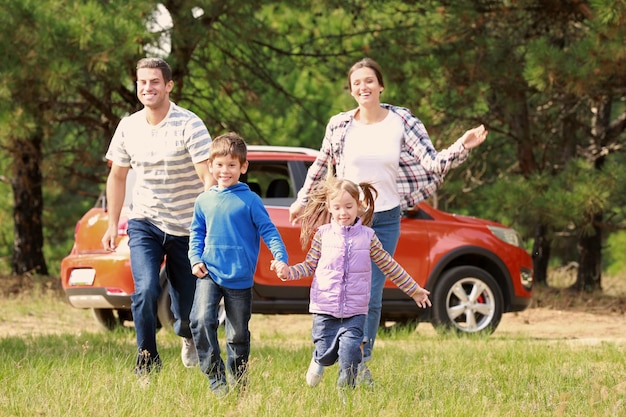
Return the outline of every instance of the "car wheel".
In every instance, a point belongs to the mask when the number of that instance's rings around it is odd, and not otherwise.
[[[124,319],[123,315],[116,314],[115,315],[116,311],[112,309],[92,309],[93,316],[98,324],[104,329],[110,331],[114,330],[124,325]]]
[[[440,332],[452,331],[459,334],[482,333],[489,334],[493,333],[501,320],[504,305],[502,293],[496,281],[488,272],[476,267],[463,266],[451,269],[443,275],[437,284],[431,296],[433,300],[432,321],[433,326]]]
[[[162,278],[161,284],[162,290],[161,294],[158,300],[157,313],[157,317],[161,327],[172,328],[175,320],[171,308],[171,297],[169,291],[169,282],[165,279]],[[162,269],[161,276],[163,277],[165,273]]]
[[[117,312],[118,317],[122,322],[127,321],[132,322],[133,320],[132,311],[129,309],[118,309]]]
[[[224,308],[223,299],[220,303],[218,311],[218,322],[220,326],[221,326],[225,325],[226,317],[225,306]]]
[[[161,325],[169,328],[173,327],[175,319],[171,310],[171,297],[169,291],[169,281],[167,281],[164,268],[161,272],[161,280],[162,292],[160,298],[159,296],[157,313],[158,319]],[[226,317],[225,309],[222,301],[219,306],[218,316],[219,326],[224,325]]]

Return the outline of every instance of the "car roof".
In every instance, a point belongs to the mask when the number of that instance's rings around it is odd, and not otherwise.
[[[248,151],[257,154],[257,153],[290,154],[303,154],[309,156],[317,157],[320,151],[313,149],[304,147],[282,146],[260,145],[248,145]]]

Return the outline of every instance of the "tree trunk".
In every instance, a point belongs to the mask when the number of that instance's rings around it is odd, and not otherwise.
[[[576,281],[573,288],[579,291],[586,291],[590,292],[602,289],[601,280],[602,250],[602,230],[599,225],[603,222],[603,212],[599,211],[592,214],[590,221],[592,230],[590,233],[582,233],[579,239],[579,268]],[[592,139],[590,153],[594,163],[594,169],[602,170],[606,160],[607,132],[610,127],[612,98],[608,96],[603,96],[598,98],[592,110],[594,116],[592,120]]]
[[[601,251],[602,235],[600,227],[593,227],[593,232],[590,234],[583,234],[579,239],[579,265],[576,282],[571,288],[580,291],[592,292],[596,290],[601,290]],[[603,217],[602,213],[598,213],[594,215],[594,224],[601,224]]]
[[[42,132],[37,130],[29,140],[15,140],[15,145],[13,149],[14,165],[14,176],[11,183],[14,197],[14,239],[12,263],[13,274],[35,273],[41,275],[47,275],[48,271],[43,252],[43,224],[42,220],[43,208],[43,195],[41,165],[43,161],[42,154]]]
[[[515,89],[511,88],[515,93],[511,95],[510,103],[518,103],[514,108],[516,110],[509,115],[509,123],[514,136],[518,138],[517,147],[517,159],[521,173],[526,179],[538,171],[538,168],[534,153],[536,146],[531,135],[527,103],[527,99],[523,92]],[[551,240],[547,237],[549,226],[538,217],[535,227],[533,248],[532,249],[533,271],[534,282],[543,285],[547,285],[547,274],[551,251]]]
[[[602,290],[601,280],[602,270],[602,240],[603,236],[601,227],[597,226],[602,224],[603,220],[603,212],[599,212],[592,215],[592,230],[588,233],[582,233],[578,240],[579,260],[579,267],[576,281],[571,288],[580,291],[592,292],[596,290]]]
[[[550,259],[551,245],[550,239],[546,237],[548,227],[544,224],[538,224],[535,229],[535,234],[532,252],[533,266],[533,274],[535,283],[547,286],[547,278],[548,264]]]

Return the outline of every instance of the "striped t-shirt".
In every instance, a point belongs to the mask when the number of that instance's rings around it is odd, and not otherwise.
[[[162,122],[154,127],[147,122],[145,108],[122,119],[116,130],[106,155],[114,164],[124,167],[130,166],[135,172],[137,179],[133,189],[129,217],[133,219],[146,219],[166,233],[178,236],[188,236],[195,199],[205,189],[195,170],[194,164],[207,160],[210,155],[211,137],[203,121],[190,111],[171,103],[169,112]]]

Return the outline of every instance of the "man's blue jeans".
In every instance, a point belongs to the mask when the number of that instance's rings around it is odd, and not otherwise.
[[[229,374],[238,382],[245,384],[245,375],[249,358],[250,348],[250,334],[248,325],[251,317],[252,288],[244,289],[231,289],[218,285],[209,275],[207,278],[197,279],[195,297],[191,314],[191,328],[198,353],[200,368],[209,378],[211,388],[215,389],[222,385],[226,384],[226,375],[224,363],[222,359],[218,338],[218,314],[220,301],[223,297],[226,316],[226,332],[227,366]]]
[[[154,363],[161,364],[156,345],[157,313],[157,305],[161,290],[159,275],[162,263],[166,261],[165,266],[169,282],[169,289],[172,303],[171,307],[175,319],[174,330],[179,336],[188,338],[192,337],[189,325],[189,317],[194,297],[196,277],[192,274],[188,256],[189,236],[173,236],[162,231],[147,220],[130,219],[128,223],[128,230],[131,267],[136,291],[131,296],[132,302],[131,306],[136,333],[138,352],[137,366],[150,365]]]
[[[372,261],[372,284],[365,332],[364,361],[370,361],[374,345],[380,323],[381,316],[383,291],[386,277]],[[401,210],[399,206],[396,208],[374,214],[372,227],[382,244],[383,248],[393,256],[397,246],[400,234],[400,230]]]

